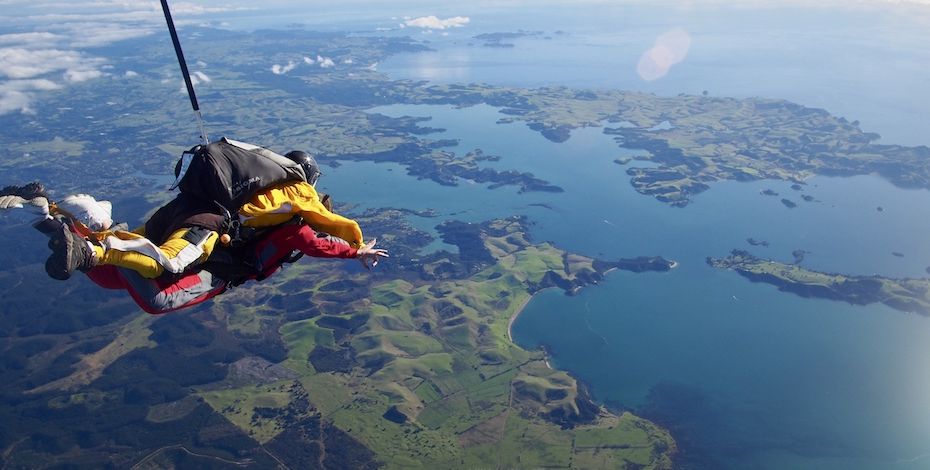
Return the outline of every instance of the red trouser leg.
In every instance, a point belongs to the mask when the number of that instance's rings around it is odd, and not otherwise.
[[[193,272],[176,279],[146,279],[134,271],[108,266],[97,266],[85,274],[94,282],[105,289],[125,289],[141,309],[151,314],[160,314],[187,308],[201,303],[225,291],[226,283],[206,271]]]
[[[128,287],[125,281],[119,272],[118,267],[111,265],[99,265],[86,272],[87,277],[91,279],[96,284],[106,289],[127,289]]]

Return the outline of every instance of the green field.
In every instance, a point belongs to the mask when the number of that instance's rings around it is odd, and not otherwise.
[[[617,416],[593,404],[572,376],[546,367],[542,353],[520,349],[508,339],[508,320],[546,277],[557,273],[571,283],[580,273],[594,273],[593,259],[567,255],[548,244],[534,245],[525,239],[520,219],[489,222],[478,236],[495,261],[462,278],[427,282],[411,279],[389,279],[369,285],[367,298],[354,301],[350,314],[328,315],[281,323],[277,328],[287,348],[286,366],[300,375],[298,379],[315,411],[373,451],[387,468],[520,467],[549,466],[635,468],[669,468],[676,444],[665,430],[627,413]],[[267,442],[285,429],[280,420],[255,418],[258,407],[285,409],[291,405],[282,383],[201,392],[206,402],[259,442]]]

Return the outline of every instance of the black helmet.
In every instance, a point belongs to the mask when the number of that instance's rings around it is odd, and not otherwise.
[[[299,164],[303,169],[306,177],[306,181],[313,187],[322,174],[314,157],[306,152],[298,150],[294,150],[284,155],[289,159]]]

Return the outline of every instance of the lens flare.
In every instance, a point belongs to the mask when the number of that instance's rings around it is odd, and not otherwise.
[[[653,47],[643,53],[636,67],[638,75],[645,81],[654,81],[666,75],[674,65],[681,62],[686,58],[691,46],[691,37],[684,29],[678,28],[664,33],[657,38]]]

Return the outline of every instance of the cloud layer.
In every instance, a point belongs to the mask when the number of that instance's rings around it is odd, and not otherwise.
[[[286,74],[297,67],[297,63],[293,61],[289,61],[288,64],[283,66],[278,64],[274,64],[271,69],[272,73],[278,75]]]
[[[407,27],[412,27],[441,30],[451,28],[462,27],[470,23],[470,18],[468,17],[459,16],[441,19],[433,15],[415,18],[406,18],[402,26]]]
[[[336,62],[332,58],[319,55],[315,58],[308,56],[302,56],[302,63],[311,66],[318,66],[321,68],[331,68],[336,66]],[[298,67],[301,61],[289,60],[286,65],[277,64],[273,64],[270,69],[273,74],[278,75],[284,75]],[[342,64],[353,64],[353,60],[350,58],[342,60]]]
[[[115,71],[116,66],[84,49],[98,47],[129,39],[137,38],[164,31],[164,20],[159,2],[148,0],[78,0],[73,2],[32,0],[0,0],[0,4],[12,14],[0,16],[0,27],[18,32],[0,35],[0,114],[15,112],[34,113],[35,100],[45,92],[61,89],[71,84],[89,81],[115,75],[131,79],[139,74],[131,71]],[[233,10],[241,10],[247,7],[208,6],[191,2],[172,2],[171,7],[176,19]],[[202,76],[193,77],[195,81],[208,82],[210,78],[200,72]]]

